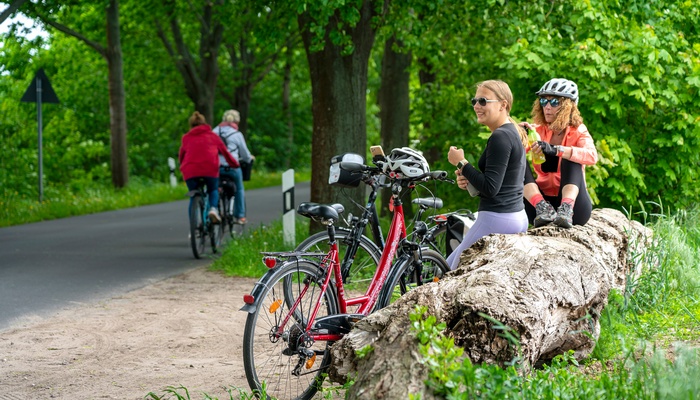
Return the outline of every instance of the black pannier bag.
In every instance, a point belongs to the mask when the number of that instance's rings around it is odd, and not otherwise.
[[[364,166],[364,158],[358,154],[352,153],[344,153],[344,154],[333,156],[330,161],[329,180],[329,184],[334,186],[354,188],[359,186],[362,177],[362,173],[352,173],[346,170],[340,168],[340,162],[356,163]]]

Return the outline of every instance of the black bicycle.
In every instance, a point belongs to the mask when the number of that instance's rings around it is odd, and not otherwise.
[[[341,161],[335,170],[331,165],[331,176],[338,176],[337,181],[332,183],[342,187],[353,187],[362,182],[371,188],[366,204],[360,217],[350,214],[346,218],[341,212],[340,217],[345,219],[346,227],[337,226],[334,231],[338,244],[342,278],[345,283],[369,281],[377,268],[385,243],[375,203],[380,189],[387,186],[385,175],[375,169],[368,169],[350,174],[338,169]],[[418,205],[418,210],[414,216],[410,233],[411,241],[420,243],[421,247],[434,250],[445,258],[460,242],[455,243],[447,233],[453,220],[459,219],[464,229],[456,235],[460,238],[476,219],[476,215],[468,210],[459,210],[447,213],[439,213],[429,216],[423,221],[424,214],[430,210],[439,210],[443,205],[442,199],[436,197],[415,198],[412,203]],[[328,245],[329,237],[327,231],[321,231],[308,237],[297,246],[296,251],[324,252]],[[366,229],[370,230],[372,239],[364,233]]]
[[[216,253],[221,243],[222,234],[221,229],[222,224],[212,222],[208,216],[209,210],[209,203],[207,191],[205,189],[206,184],[204,178],[199,178],[197,189],[189,191],[187,195],[192,198],[191,205],[189,212],[190,230],[190,241],[194,257],[198,259],[204,254],[207,238],[209,238],[213,253]]]

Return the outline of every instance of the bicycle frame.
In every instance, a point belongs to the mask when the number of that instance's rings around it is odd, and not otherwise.
[[[342,277],[338,252],[338,244],[333,234],[329,252],[323,256],[320,267],[323,272],[323,281],[320,285],[321,289],[321,296],[328,290],[332,278],[334,279],[339,309],[339,313],[324,318],[344,317],[348,315],[348,307],[359,306],[355,314],[359,316],[369,315],[378,300],[380,292],[391,270],[394,258],[399,249],[401,240],[406,237],[406,228],[402,203],[398,196],[392,196],[394,207],[392,221],[380,262],[370,285],[364,294],[353,298],[347,298]],[[305,330],[315,341],[336,341],[342,339],[343,333],[317,333],[312,330],[313,324],[317,323],[323,319],[316,319],[322,301],[318,301],[311,312]],[[267,284],[263,278],[248,297],[244,296],[246,304],[241,310],[253,313],[257,307],[256,303],[258,299],[257,292]],[[275,335],[282,335],[287,324],[299,306],[300,300],[306,292],[306,287],[290,307],[287,313],[279,325]],[[293,255],[296,253],[289,253],[286,255]],[[328,228],[334,231],[335,227]],[[303,252],[296,255],[304,255]]]

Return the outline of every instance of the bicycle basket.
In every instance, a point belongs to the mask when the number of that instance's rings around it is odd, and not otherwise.
[[[333,186],[346,187],[352,188],[353,187],[358,187],[361,182],[362,174],[349,172],[340,168],[340,162],[350,162],[364,165],[364,158],[358,154],[352,153],[344,153],[344,154],[333,156],[331,160],[329,175],[329,184]]]

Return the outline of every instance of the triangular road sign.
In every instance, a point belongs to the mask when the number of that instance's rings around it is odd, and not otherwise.
[[[33,80],[21,99],[22,102],[37,102],[37,81],[41,81],[40,87],[41,89],[41,103],[59,103],[57,96],[52,87],[42,67],[37,72]]]

